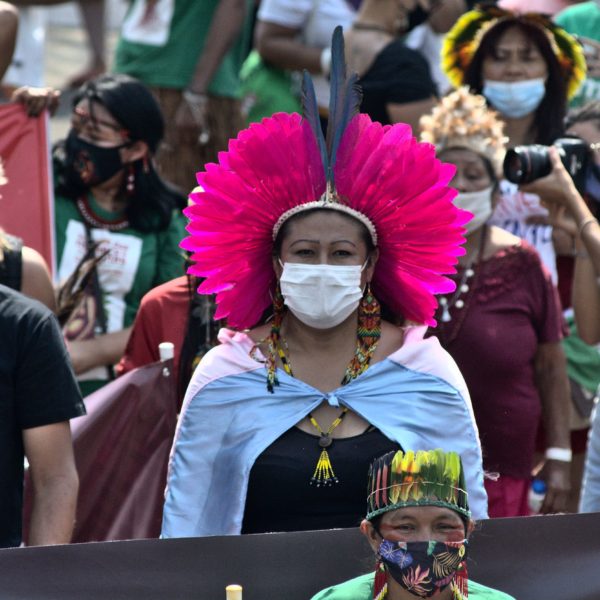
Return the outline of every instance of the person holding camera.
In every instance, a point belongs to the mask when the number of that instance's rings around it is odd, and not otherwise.
[[[517,183],[524,192],[538,194],[550,210],[550,219],[554,227],[554,241],[557,254],[557,267],[559,274],[559,292],[570,334],[563,341],[571,390],[572,404],[570,414],[572,461],[571,496],[568,509],[576,511],[578,506],[594,395],[600,383],[600,353],[594,345],[597,335],[589,331],[597,317],[595,284],[591,286],[593,271],[587,250],[583,249],[577,225],[564,202],[565,186],[553,170],[549,147],[536,145],[517,147],[508,152],[504,164],[505,175],[508,179]],[[566,172],[566,181],[583,195],[592,216],[597,217],[600,212],[600,155],[597,150],[600,140],[600,101],[595,101],[570,112],[565,123],[565,137],[557,140],[554,144],[561,163],[561,170]],[[576,303],[578,318],[573,314]],[[576,320],[582,329],[580,336]],[[570,199],[580,197],[571,195],[567,194]]]
[[[574,235],[576,256],[572,290],[572,299],[578,331],[581,338],[589,344],[600,344],[600,228],[598,221],[581,195],[563,163],[558,150],[552,146],[548,151],[552,169],[549,175],[526,186],[534,190],[553,190],[543,196],[551,205],[551,209],[557,214],[556,221],[558,225],[570,231]],[[579,510],[583,512],[595,512],[600,510],[600,411],[596,410],[592,420],[585,465]],[[592,133],[593,122],[577,121],[570,126],[572,130],[580,123],[575,131],[583,137]],[[587,138],[590,143],[591,162],[594,166],[600,163],[598,151],[591,139]],[[600,128],[596,125],[599,135]]]
[[[459,192],[454,204],[473,213],[473,219],[466,224],[466,254],[459,258],[456,292],[440,297],[435,334],[457,363],[470,391],[484,458],[484,469],[491,476],[484,481],[488,497],[488,510],[491,518],[529,515],[528,496],[534,462],[534,454],[539,423],[543,419],[546,436],[546,461],[539,475],[546,480],[548,488],[541,511],[547,513],[565,511],[570,483],[570,446],[567,414],[569,393],[564,354],[561,346],[562,328],[560,305],[556,290],[536,251],[525,241],[498,227],[487,224],[498,192],[498,181],[505,150],[504,125],[496,113],[488,109],[484,97],[470,94],[465,86],[444,98],[431,114],[421,119],[422,140],[434,144],[439,158],[456,166],[456,173],[451,183]]]
[[[443,67],[453,86],[467,85],[473,93],[482,94],[505,123],[509,147],[530,144],[551,144],[563,134],[563,123],[567,108],[568,99],[574,96],[584,79],[586,66],[582,48],[574,38],[544,15],[535,13],[519,13],[503,9],[492,3],[484,3],[461,17],[445,38],[442,53]],[[553,244],[552,231],[547,212],[536,195],[519,190],[517,186],[502,180],[500,188],[501,196],[490,221],[527,240],[537,249],[545,265],[557,282],[556,257]]]

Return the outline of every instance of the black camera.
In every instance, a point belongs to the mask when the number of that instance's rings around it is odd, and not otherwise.
[[[504,174],[507,180],[517,184],[529,183],[547,175],[553,170],[547,146],[539,145],[528,145],[526,146],[517,146],[513,149],[507,151],[503,165]],[[554,143],[558,150],[562,162],[572,178],[578,190],[582,191],[585,185],[586,171],[591,152],[589,145],[579,137],[565,137],[557,139]]]

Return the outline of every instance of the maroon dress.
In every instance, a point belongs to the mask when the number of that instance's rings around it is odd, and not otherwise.
[[[451,321],[443,322],[441,309],[437,313],[438,328],[434,331],[460,368],[469,389],[482,445],[484,469],[507,479],[530,480],[536,437],[541,415],[541,402],[534,378],[534,361],[539,344],[559,341],[562,337],[562,321],[560,304],[556,290],[536,251],[523,241],[517,245],[504,249],[473,267],[473,276],[465,278],[465,269],[459,267],[456,277],[459,288],[462,281],[469,289],[447,298]]]

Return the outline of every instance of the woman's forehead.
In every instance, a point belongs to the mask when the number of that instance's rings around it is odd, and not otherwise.
[[[382,520],[389,522],[397,522],[405,520],[410,520],[420,522],[429,522],[438,519],[455,519],[461,522],[461,517],[454,511],[446,507],[434,506],[414,506],[412,507],[403,507],[384,513]]]
[[[471,149],[463,147],[454,147],[445,149],[439,153],[439,158],[445,162],[449,162],[453,164],[459,164],[467,166],[478,166],[485,167],[485,163],[483,157]]]
[[[515,25],[508,28],[501,34],[496,43],[496,50],[506,49],[511,50],[516,49],[526,51],[539,51],[538,47],[523,28],[518,25]]]
[[[293,238],[304,237],[309,237],[312,239],[329,239],[341,236],[348,239],[357,240],[362,239],[364,226],[356,219],[351,216],[332,209],[321,209],[323,210],[313,211],[304,215],[299,215],[291,220],[289,224],[287,236],[288,240]]]

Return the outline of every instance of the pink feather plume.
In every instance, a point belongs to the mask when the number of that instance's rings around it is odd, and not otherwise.
[[[190,235],[180,244],[192,254],[193,265],[188,272],[205,279],[199,288],[200,293],[215,293],[218,307],[215,318],[226,318],[231,327],[244,329],[255,326],[270,303],[276,279],[272,268],[273,226],[284,212],[298,205],[320,199],[325,190],[325,174],[315,139],[309,125],[297,114],[279,113],[251,126],[230,142],[228,151],[219,154],[219,164],[209,164],[197,177],[203,191],[191,194],[193,204],[184,211],[190,222],[187,228]],[[357,115],[350,123],[341,141],[335,168],[336,191],[344,203],[366,215],[374,224],[378,232],[380,256],[373,282],[375,294],[394,311],[413,321],[434,325],[435,294],[451,292],[456,285],[444,275],[454,273],[458,255],[464,254],[464,224],[471,215],[454,207],[452,200],[456,192],[448,187],[455,168],[436,159],[433,146],[417,142],[406,125],[383,126],[372,122],[367,115]]]

